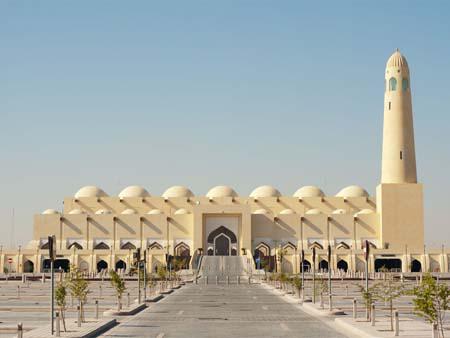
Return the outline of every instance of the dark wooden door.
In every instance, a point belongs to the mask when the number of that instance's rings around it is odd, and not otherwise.
[[[219,235],[215,240],[215,255],[218,256],[228,256],[229,254],[230,240],[224,235]]]

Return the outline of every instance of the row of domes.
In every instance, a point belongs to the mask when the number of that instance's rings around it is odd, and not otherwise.
[[[353,215],[356,216],[364,214],[371,214],[375,212],[370,209],[362,209]],[[318,215],[323,213],[318,209],[310,209],[304,214],[309,215]],[[112,214],[112,211],[105,209],[99,209],[94,213],[98,215],[107,214]],[[295,211],[291,209],[283,209],[278,215],[284,215],[295,214]],[[121,212],[122,215],[127,215],[138,214],[135,210],[131,209],[127,209]],[[189,214],[190,212],[183,208],[176,210],[174,214],[177,215]],[[47,209],[41,213],[45,215],[54,214],[59,214],[59,212],[53,209]],[[85,214],[85,212],[79,209],[74,209],[69,212],[70,216],[71,215]],[[151,215],[164,214],[161,210],[157,209],[153,209],[146,213]],[[253,214],[270,214],[269,210],[263,209],[258,209],[253,212]],[[343,209],[337,209],[332,212],[332,214],[345,214],[348,212]]]
[[[227,186],[216,186],[209,190],[205,197],[211,198],[232,197],[237,197],[238,195],[235,190]],[[138,186],[129,186],[121,191],[118,196],[121,198],[129,198],[138,197],[142,198],[151,196],[145,188]],[[254,198],[275,197],[281,197],[281,193],[275,188],[269,185],[265,185],[257,188],[251,192],[250,197]],[[190,189],[182,186],[173,186],[166,190],[162,195],[163,198],[193,197],[194,195]],[[344,188],[335,195],[338,197],[342,197],[346,198],[351,197],[369,197],[367,190],[355,185]],[[75,195],[74,198],[99,197],[104,197],[108,196],[103,190],[95,186],[85,186],[79,190]],[[323,197],[325,196],[322,190],[315,186],[304,186],[296,191],[293,195],[293,197],[301,198],[312,197]]]

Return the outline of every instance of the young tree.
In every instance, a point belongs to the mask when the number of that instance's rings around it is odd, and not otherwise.
[[[404,287],[401,283],[395,282],[391,279],[386,280],[378,283],[373,286],[373,298],[384,301],[385,303],[389,303],[390,313],[390,321],[391,331],[395,330],[394,329],[393,324],[393,300],[399,297],[405,293]]]
[[[77,299],[80,307],[82,321],[84,321],[84,305],[87,299],[87,296],[89,292],[89,283],[84,279],[83,275],[76,266],[72,265],[71,264],[70,271],[67,276],[66,284],[72,296]]]
[[[415,309],[418,315],[426,319],[428,322],[437,324],[443,338],[444,336],[444,331],[445,311],[450,310],[450,288],[444,283],[439,284],[430,274],[426,274],[423,278],[421,284],[413,289],[412,293],[415,297],[413,301]]]
[[[113,287],[116,293],[117,301],[117,311],[120,311],[122,302],[121,302],[124,291],[125,293],[126,287],[125,282],[116,271],[112,270],[111,269],[109,273],[111,280],[111,284]]]
[[[300,298],[301,294],[302,285],[302,281],[300,277],[296,275],[291,281],[292,286],[293,286],[296,291],[299,298]]]
[[[66,331],[65,316],[66,304],[66,300],[67,290],[64,281],[60,281],[57,285],[55,291],[55,300],[60,312],[64,331]]]
[[[370,312],[371,304],[373,303],[374,299],[374,292],[373,287],[369,287],[368,291],[367,289],[366,291],[365,287],[359,284],[355,285],[358,287],[360,292],[363,299],[363,302],[366,308],[366,319],[369,320],[370,318]]]

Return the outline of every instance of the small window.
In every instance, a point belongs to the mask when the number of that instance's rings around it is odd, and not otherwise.
[[[409,82],[407,78],[403,78],[402,81],[402,90],[404,91],[408,90],[409,86]]]
[[[403,154],[401,150],[400,152],[400,160],[404,159],[403,158]]]
[[[390,107],[387,109],[391,110],[391,103],[390,101],[388,105]]]
[[[389,90],[391,91],[395,91],[397,86],[397,80],[393,77],[391,77],[389,81]]]

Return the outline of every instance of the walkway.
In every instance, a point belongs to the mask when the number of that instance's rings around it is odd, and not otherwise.
[[[187,285],[180,289],[170,296],[108,332],[101,337],[228,337],[332,337],[337,338],[344,337],[319,320],[312,317],[279,298],[260,286],[244,284],[238,285],[202,285]]]

